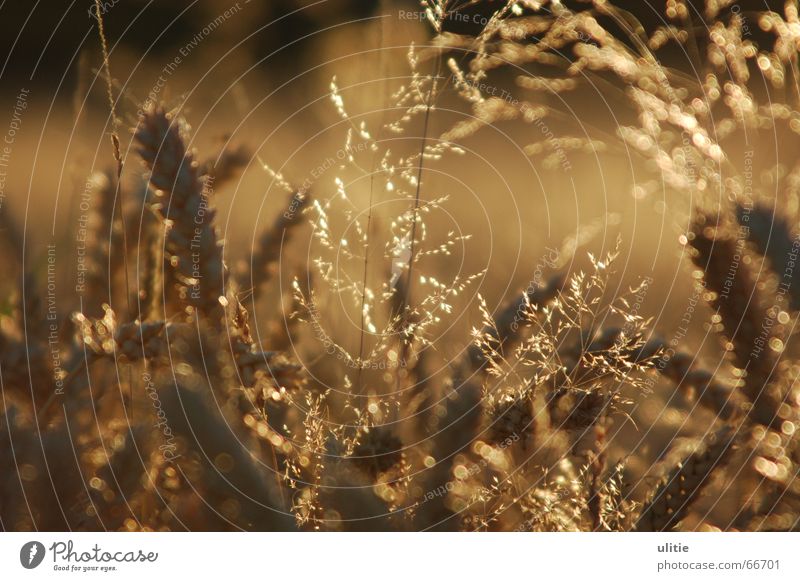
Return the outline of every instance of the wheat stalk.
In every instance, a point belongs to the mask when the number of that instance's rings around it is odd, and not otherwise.
[[[735,431],[729,427],[724,427],[706,441],[699,443],[695,450],[670,470],[659,483],[644,506],[634,526],[634,530],[647,532],[672,530],[685,518],[693,504],[696,502],[714,474],[724,462],[734,441]]]

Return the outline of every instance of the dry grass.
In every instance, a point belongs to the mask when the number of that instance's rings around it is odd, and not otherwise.
[[[744,14],[709,0],[699,27],[681,0],[668,2],[667,26],[645,32],[633,14],[604,1],[563,4],[520,0],[503,4],[473,36],[446,32],[455,11],[481,9],[483,2],[422,2],[436,33],[434,46],[409,51],[410,74],[377,124],[351,112],[347,95],[334,80],[329,95],[345,132],[333,191],[307,190],[266,166],[264,176],[288,196],[248,256],[224,247],[215,209],[216,189],[251,161],[247,147],[232,147],[205,161],[190,146],[190,131],[181,111],[150,105],[140,115],[131,140],[147,174],[147,190],[125,192],[118,175],[92,175],[87,186],[92,211],[86,241],[86,276],[78,303],[38,301],[51,273],[22,272],[20,229],[2,212],[6,254],[19,284],[12,306],[0,316],[1,460],[7,474],[0,497],[0,522],[5,530],[676,530],[797,530],[800,526],[800,391],[795,384],[800,365],[793,339],[800,294],[795,280],[800,164],[795,155],[800,125],[797,61],[800,27],[796,2],[787,1],[780,12]],[[567,154],[630,151],[654,179],[638,185],[692,201],[693,212],[674,247],[686,253],[683,277],[693,282],[721,363],[707,371],[689,337],[669,338],[633,305],[653,282],[644,276],[632,289],[618,286],[619,248],[596,256],[581,249],[592,241],[568,240],[540,278],[495,312],[475,289],[487,274],[450,268],[484,242],[480,233],[441,229],[450,199],[429,189],[426,175],[442,158],[465,156],[465,143],[493,125],[512,122],[528,127],[533,138],[524,151],[545,169],[563,167]],[[628,114],[612,136],[572,127],[557,98],[588,86],[599,89]],[[742,136],[750,131],[791,140],[762,173],[772,195],[735,162]],[[696,79],[661,63],[657,53],[670,43],[704,58]],[[434,136],[431,120],[449,97],[472,115]],[[652,427],[635,424],[640,407],[672,388]],[[465,309],[481,321],[455,340],[442,334]],[[501,99],[493,89],[509,81],[527,98]],[[288,260],[286,249],[305,239],[308,260]],[[760,46],[745,33],[746,23],[772,38]],[[386,136],[403,136],[410,147],[388,146]],[[368,204],[352,193],[368,182]],[[543,122],[554,136],[539,140]]]

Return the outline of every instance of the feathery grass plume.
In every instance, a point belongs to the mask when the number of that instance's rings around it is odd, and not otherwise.
[[[629,312],[626,294],[609,304],[604,298],[611,267],[618,253],[612,252],[601,260],[589,255],[592,266],[591,274],[579,272],[571,276],[552,304],[541,309],[524,295],[524,305],[515,314],[519,326],[529,326],[535,330],[513,350],[504,353],[497,339],[496,325],[484,306],[484,331],[474,330],[475,343],[489,363],[488,374],[499,385],[518,385],[549,386],[552,391],[545,394],[553,425],[575,432],[584,431],[594,425],[600,413],[613,411],[627,403],[621,392],[624,385],[646,392],[643,374],[651,367],[653,357],[642,357],[643,339],[648,323],[643,317]],[[601,334],[598,325],[616,316],[626,325],[621,329],[610,329]],[[630,294],[634,295],[638,289],[631,289]]]
[[[523,330],[532,323],[524,315],[525,311],[540,310],[557,297],[566,284],[567,278],[562,272],[552,276],[543,287],[530,287],[524,291],[519,299],[509,302],[496,317],[491,317],[491,322],[485,326],[482,332],[484,339],[480,344],[472,344],[468,351],[468,358],[471,365],[474,370],[484,369],[491,363],[482,346],[492,344],[499,351],[512,349],[523,337]]]
[[[618,462],[604,474],[598,491],[599,501],[599,526],[594,526],[593,531],[615,531],[622,532],[630,529],[632,516],[636,511],[636,504],[625,497],[624,474],[624,463]]]
[[[288,434],[288,439],[296,444],[296,457],[287,457],[285,477],[289,487],[298,490],[292,496],[292,510],[299,528],[303,530],[323,530],[326,526],[326,507],[324,503],[324,495],[328,492],[329,496],[337,494],[336,490],[328,491],[325,475],[331,463],[337,463],[345,454],[340,441],[342,428],[333,426],[329,420],[329,409],[327,403],[329,391],[321,394],[305,393],[301,395],[303,404],[302,415],[295,429]],[[334,528],[342,525],[338,513],[330,524]],[[333,467],[332,471],[342,475],[340,470]]]
[[[473,330],[474,341],[486,360],[487,406],[489,412],[488,443],[503,446],[504,439],[496,437],[495,431],[512,432],[514,441],[522,440],[523,446],[508,445],[511,464],[500,471],[499,484],[484,485],[481,500],[492,499],[500,507],[478,518],[481,523],[494,523],[512,505],[530,503],[532,512],[549,506],[546,500],[556,483],[550,479],[572,463],[567,459],[570,455],[587,467],[575,479],[584,482],[580,490],[570,491],[571,504],[563,511],[553,511],[552,519],[533,519],[538,531],[559,523],[566,530],[603,528],[604,492],[602,481],[606,454],[604,442],[607,419],[614,413],[622,411],[631,403],[627,392],[640,396],[648,391],[645,376],[658,352],[646,353],[644,338],[648,321],[630,310],[626,293],[610,302],[604,298],[616,252],[611,252],[601,260],[591,256],[592,270],[590,274],[579,272],[568,278],[552,303],[541,308],[525,300],[513,319],[514,325],[532,330],[529,336],[514,337],[519,346],[503,351],[493,319],[482,301],[483,330]],[[523,486],[512,477],[517,473],[536,491],[526,496],[506,491],[505,487]],[[599,328],[617,318],[625,327]],[[551,431],[540,419],[549,416]],[[530,455],[522,456],[519,449],[533,450]],[[513,426],[506,425],[509,416],[516,420]],[[632,288],[628,293],[634,297],[640,288]]]
[[[399,422],[383,423],[393,418],[397,402],[392,398],[369,397],[367,405],[361,408],[355,392],[350,392],[343,408],[349,412],[350,420],[345,419],[349,425],[332,431],[331,445],[338,441],[343,453],[343,465],[367,477],[373,492],[384,504],[383,511],[395,514],[386,525],[389,529],[410,527],[414,514],[414,507],[409,503],[411,485],[414,475],[410,472],[409,452],[416,459],[419,455],[419,450],[405,446],[399,435],[401,426]],[[415,439],[420,435],[412,429],[406,434]],[[352,387],[348,381],[347,388]]]
[[[397,414],[402,421],[398,425],[397,430],[402,441],[414,442],[420,434],[430,433],[434,429],[438,419],[435,414],[438,395],[436,385],[451,373],[444,365],[436,367],[440,360],[432,347],[420,349],[413,360],[407,360],[406,374],[402,379],[405,383],[405,387],[399,393]]]
[[[439,39],[441,49],[471,53],[467,74],[451,61],[461,82],[462,95],[470,102],[478,120],[465,130],[469,134],[484,124],[527,115],[534,124],[542,125],[542,117],[552,118],[548,125],[569,123],[573,112],[567,107],[557,108],[555,104],[544,107],[518,98],[510,103],[481,94],[476,88],[495,85],[485,81],[491,71],[502,68],[527,71],[516,80],[521,89],[536,91],[538,104],[554,92],[577,91],[587,86],[620,104],[628,103],[639,124],[619,126],[617,139],[649,161],[671,189],[688,194],[722,187],[720,163],[730,165],[720,141],[735,132],[774,124],[767,107],[758,110],[753,93],[748,88],[747,64],[759,55],[750,40],[743,40],[740,16],[734,14],[728,27],[719,22],[701,30],[681,23],[692,47],[697,36],[707,32],[708,71],[703,81],[696,81],[662,64],[655,52],[662,41],[647,38],[646,30],[631,11],[620,9],[611,2],[594,2],[568,7],[561,3],[538,2],[525,4],[525,15],[520,16],[512,9],[475,39],[443,34]],[[535,154],[550,150],[565,159],[552,161],[569,167],[565,152],[574,149],[595,153],[598,142],[589,132],[598,132],[581,124],[577,137],[554,137],[531,145],[528,152]],[[658,29],[653,36],[663,36],[665,31]]]
[[[729,339],[736,366],[746,372],[742,386],[743,392],[752,405],[750,417],[767,426],[772,425],[778,418],[779,400],[774,388],[774,375],[778,356],[774,349],[773,338],[776,338],[774,314],[764,308],[762,292],[747,263],[743,260],[744,242],[726,234],[723,225],[715,225],[709,217],[701,214],[694,222],[687,241],[694,251],[691,259],[701,271],[710,305],[716,309],[724,336]]]
[[[508,100],[498,97],[485,97],[475,87],[481,86],[484,82],[482,73],[474,72],[465,73],[460,68],[455,59],[451,58],[447,63],[454,78],[459,94],[471,104],[472,112],[472,118],[459,122],[442,134],[441,138],[448,141],[456,141],[463,140],[475,134],[483,128],[499,122],[514,121],[521,121],[528,124],[539,124],[548,115],[548,107],[523,101],[512,103]],[[539,154],[541,145],[532,144],[525,147],[525,152],[532,156]],[[571,145],[571,141],[563,140]]]
[[[312,288],[307,293],[295,282],[294,293],[302,318],[323,333],[335,356],[349,368],[356,370],[358,389],[363,371],[381,365],[405,364],[400,355],[413,359],[417,349],[427,346],[430,332],[453,310],[453,301],[485,273],[458,274],[444,281],[428,272],[423,263],[435,257],[451,256],[469,238],[448,230],[440,235],[427,227],[427,219],[441,210],[448,197],[429,197],[425,202],[419,201],[420,171],[423,161],[434,164],[447,154],[461,155],[464,151],[448,142],[427,143],[423,133],[421,148],[410,154],[388,150],[385,140],[377,140],[367,121],[357,122],[345,108],[345,97],[334,78],[331,84],[331,98],[340,117],[347,125],[342,166],[334,179],[336,190],[331,196],[313,198],[309,210],[316,257],[312,260],[316,274],[350,317],[363,322],[358,346],[354,349],[331,332],[327,334],[325,318],[320,316],[320,292]],[[379,133],[406,133],[422,114],[427,119],[436,90],[436,77],[419,73],[416,53],[412,46],[408,58],[411,69],[410,81],[396,90],[392,98],[396,115],[382,124]],[[372,207],[362,210],[354,194],[359,178],[366,178],[379,190],[389,193],[403,208],[401,215],[391,218],[389,228],[370,234],[369,222],[375,212]],[[369,276],[366,262],[381,259],[385,268],[371,268],[372,273],[390,273],[388,280]],[[397,381],[383,382],[383,391],[397,391]],[[374,161],[378,167],[375,173],[370,170]],[[400,353],[396,350],[398,339],[401,343]],[[411,295],[410,281],[415,284]],[[379,320],[388,312],[387,320]]]
[[[525,1],[523,11],[508,9],[476,38],[446,33],[438,35],[439,49],[468,56],[468,72],[451,60],[460,95],[470,103],[478,120],[465,132],[470,133],[482,125],[533,112],[535,124],[543,114],[557,122],[568,121],[574,112],[567,107],[557,107],[554,100],[543,112],[521,99],[512,100],[517,110],[502,112],[512,104],[480,93],[480,86],[494,92],[497,84],[485,81],[495,69],[526,70],[516,81],[521,88],[543,94],[538,103],[554,92],[577,91],[586,86],[623,107],[627,102],[638,123],[619,125],[616,138],[630,151],[638,152],[671,190],[689,196],[731,187],[746,194],[746,180],[730,161],[739,138],[751,144],[751,135],[760,131],[796,135],[792,122],[795,96],[785,97],[784,88],[791,85],[796,34],[797,8],[792,1],[784,3],[783,9],[750,14],[709,10],[705,27],[692,25],[687,10],[667,9],[664,24],[651,31],[637,19],[635,10],[624,10],[611,1],[571,4]],[[695,79],[678,69],[664,65],[657,51],[672,41],[689,48],[691,57],[704,64],[703,77]],[[787,192],[796,196],[800,164],[792,157],[784,163],[793,170],[774,177]],[[763,50],[758,47],[746,23],[755,21],[774,41],[765,40]],[[579,127],[588,150],[593,148],[592,128]],[[637,185],[640,194],[662,186],[655,182],[651,185]],[[539,149],[551,147],[551,140],[533,145]],[[492,104],[488,113],[480,110]]]
[[[487,376],[491,386],[489,400],[489,409],[496,408],[495,417],[524,405],[520,418],[537,418],[549,411],[553,431],[539,434],[545,422],[524,421],[515,428],[517,439],[535,438],[530,457],[519,457],[518,448],[510,445],[508,451],[526,481],[535,491],[522,498],[503,489],[514,484],[505,476],[499,476],[501,484],[484,487],[483,499],[493,498],[501,508],[479,518],[484,523],[494,522],[512,505],[529,503],[532,511],[548,509],[553,517],[530,519],[537,531],[560,525],[563,531],[605,527],[602,516],[606,502],[603,480],[606,453],[604,441],[607,418],[630,404],[626,391],[640,395],[647,392],[646,375],[659,351],[646,351],[644,338],[649,321],[631,311],[626,293],[609,303],[604,297],[616,253],[612,252],[601,260],[591,256],[592,273],[580,272],[571,276],[551,304],[541,309],[527,303],[516,313],[517,325],[532,328],[530,336],[522,338],[516,349],[501,352],[492,318],[482,302],[485,330],[472,332],[488,363]],[[584,482],[580,489],[569,492],[570,504],[564,511],[555,511],[545,502],[556,483],[548,480],[571,463],[567,456],[571,454],[587,467],[574,480]],[[624,326],[599,328],[617,318]],[[536,386],[532,398],[519,385]],[[566,437],[565,447],[556,444],[558,434]],[[517,474],[512,465],[502,470],[501,474]],[[552,439],[548,453],[539,450]],[[542,405],[528,408],[537,399],[543,399]],[[640,288],[629,289],[630,296],[635,296]]]
[[[675,529],[689,512],[693,504],[700,496],[703,490],[709,483],[714,473],[719,471],[723,466],[734,442],[736,431],[730,426],[725,426],[706,440],[698,443],[696,449],[669,471],[658,484],[648,500],[643,506],[633,530],[648,532],[666,531]]]
[[[138,151],[150,173],[149,183],[155,197],[153,207],[164,221],[165,233],[164,249],[169,262],[175,269],[180,287],[180,303],[195,310],[202,316],[221,322],[223,315],[220,299],[224,299],[226,292],[226,271],[222,256],[222,246],[216,231],[214,222],[215,212],[211,199],[213,180],[202,177],[193,153],[188,150],[183,135],[184,123],[156,105],[151,105],[142,115],[135,133]]]
[[[232,315],[232,323],[229,344],[236,365],[239,382],[245,387],[259,387],[269,398],[279,402],[285,390],[296,391],[305,385],[304,369],[297,363],[292,361],[284,352],[272,350],[264,350],[254,342],[249,323],[249,313],[236,297],[235,284],[229,293]]]

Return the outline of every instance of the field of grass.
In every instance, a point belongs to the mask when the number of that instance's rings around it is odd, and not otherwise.
[[[46,37],[34,51],[11,50],[0,112],[0,261],[4,266],[0,334],[0,530],[259,531],[796,531],[800,526],[800,351],[793,337],[800,312],[800,159],[800,20],[797,1],[431,0],[362,4],[206,0],[185,8],[141,8],[96,1],[79,26],[53,32],[55,47],[86,34],[68,63],[53,56]]]

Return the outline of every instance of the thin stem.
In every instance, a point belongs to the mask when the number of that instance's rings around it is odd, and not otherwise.
[[[373,170],[370,182],[370,190],[368,206],[366,233],[366,249],[365,247],[362,281],[360,328],[358,368],[356,382],[356,392],[361,395],[362,389],[361,381],[363,369],[363,356],[365,340],[365,312],[367,283],[369,259],[369,244],[372,220],[374,189],[374,163]],[[377,154],[373,153],[373,158]]]
[[[112,125],[111,132],[111,138],[113,154],[116,163],[115,208],[117,198],[119,202],[119,210],[123,241],[123,266],[125,282],[125,295],[129,322],[134,321],[134,316],[131,298],[129,274],[127,229],[124,214],[123,190],[121,186],[121,180],[123,169],[123,162],[120,151],[120,142],[117,132],[119,122],[116,111],[116,103],[113,93],[113,87],[107,38],[105,32],[103,16],[103,11],[100,0],[95,0],[95,10],[103,59],[103,66],[106,79],[107,95]],[[132,404],[133,396],[133,387],[132,370],[129,370],[129,400]],[[112,230],[113,232],[114,209],[112,209]],[[133,421],[133,408],[131,408],[131,418]]]
[[[365,339],[365,312],[369,259],[369,248],[373,210],[374,192],[375,172],[377,161],[377,148],[373,151],[370,178],[370,185],[366,231],[366,246],[364,254],[364,262],[362,280],[359,347],[358,368],[355,386],[357,395],[363,392],[362,384],[363,362]],[[375,139],[375,143],[380,142],[385,114],[385,110],[382,110],[378,133]],[[380,51],[380,69],[381,79],[385,78],[385,63],[384,52]],[[385,43],[384,35],[385,31],[382,24],[380,35],[380,46],[383,47]],[[381,6],[385,6],[382,1]]]
[[[399,311],[401,317],[403,317],[410,293],[416,245],[416,233],[421,195],[422,177],[424,167],[425,151],[427,143],[429,123],[434,93],[437,85],[436,81],[440,64],[440,58],[437,56],[431,84],[426,100],[426,109],[424,119],[422,140],[421,141],[417,174],[414,204],[412,212],[412,222],[410,246],[410,250],[408,262],[408,272],[402,300]],[[405,363],[403,356],[402,363]]]

